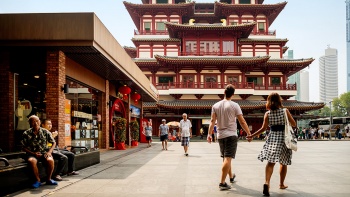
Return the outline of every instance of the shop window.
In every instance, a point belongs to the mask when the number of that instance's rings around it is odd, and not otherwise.
[[[251,4],[251,0],[239,0],[239,4]]]
[[[260,31],[264,31],[265,29],[265,23],[261,22],[259,22],[258,25],[258,30]]]
[[[279,77],[271,77],[271,85],[280,85],[281,83],[281,78]]]
[[[151,29],[151,22],[144,22],[144,30],[146,31],[150,31]]]
[[[70,88],[70,93],[66,95],[66,99],[70,100],[71,106],[71,125],[72,130],[71,135],[71,146],[82,146],[86,147],[90,150],[99,149],[99,139],[101,139],[101,127],[101,116],[99,113],[101,105],[99,105],[101,97],[101,93],[100,92],[84,86],[78,83],[71,81],[67,79],[67,82],[69,82]]]
[[[165,30],[165,26],[164,22],[157,22],[156,25],[156,30],[163,31]]]
[[[159,77],[159,81],[158,79],[159,83],[166,83],[173,82],[174,77],[172,76],[163,76]]]

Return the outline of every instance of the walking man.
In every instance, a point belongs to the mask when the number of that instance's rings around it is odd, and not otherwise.
[[[231,161],[235,156],[237,148],[237,143],[238,141],[236,120],[237,118],[241,126],[247,134],[247,139],[249,142],[252,140],[250,131],[246,122],[243,116],[240,106],[236,103],[231,100],[234,95],[235,90],[234,85],[230,84],[226,86],[224,94],[225,94],[225,99],[222,100],[213,105],[211,115],[211,121],[209,127],[209,132],[207,139],[208,143],[212,142],[211,134],[213,130],[216,120],[217,122],[217,136],[220,148],[221,157],[223,157],[223,161],[221,179],[219,186],[220,190],[226,190],[232,188],[225,181],[228,174],[232,184],[234,181],[235,176],[232,172]]]
[[[146,139],[148,142],[148,146],[146,147],[151,147],[152,137],[152,132],[153,134],[152,127],[151,125],[150,127],[150,123],[151,122],[147,121],[147,126],[145,127],[145,131]]]
[[[52,174],[54,169],[54,160],[52,154],[54,147],[56,143],[52,135],[49,131],[45,129],[40,127],[40,120],[36,115],[31,115],[28,120],[31,128],[23,132],[21,144],[23,145],[23,149],[26,153],[25,159],[28,163],[35,176],[36,180],[32,185],[33,188],[37,188],[41,186],[41,184],[38,167],[37,166],[38,161],[44,162],[46,169],[47,176],[46,185],[57,185],[57,182],[51,179]],[[47,145],[50,142],[53,146],[49,149]]]
[[[180,122],[179,130],[181,137],[181,146],[185,147],[184,148],[185,154],[185,156],[188,156],[188,148],[190,140],[191,137],[192,139],[192,125],[190,121],[190,120],[187,119],[187,114],[185,113],[184,112],[182,116],[183,118]]]
[[[163,146],[162,150],[167,150],[167,144],[168,136],[169,128],[167,124],[166,126],[166,120],[164,119],[162,119],[162,123],[159,127],[159,131],[158,135],[160,138],[161,143],[162,141],[162,148]]]

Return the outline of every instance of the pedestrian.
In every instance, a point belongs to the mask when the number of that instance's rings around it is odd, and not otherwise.
[[[179,132],[181,136],[181,146],[185,147],[184,148],[185,154],[183,155],[188,156],[188,150],[190,139],[191,137],[192,139],[192,125],[190,121],[187,117],[187,114],[185,113],[183,113],[182,117],[184,118],[180,121]]]
[[[28,119],[31,128],[23,132],[21,143],[23,147],[22,149],[26,154],[24,159],[29,165],[36,179],[36,180],[32,185],[33,188],[37,188],[41,186],[41,182],[39,172],[37,165],[38,161],[42,161],[47,170],[47,174],[46,185],[57,185],[57,182],[51,179],[53,173],[54,167],[54,160],[52,156],[52,153],[56,143],[51,133],[46,129],[40,127],[40,119],[35,115],[31,115]],[[49,142],[53,145],[49,149],[47,145]]]
[[[64,171],[65,165],[68,165],[68,168],[67,175],[78,175],[79,173],[78,171],[74,171],[74,166],[75,154],[68,150],[59,149],[57,145],[54,148],[52,155],[55,160],[58,160],[58,164],[56,168],[55,176],[53,176],[53,179],[57,181],[61,181],[63,180],[61,176],[65,174]],[[57,131],[53,132],[51,131],[52,127],[52,121],[49,119],[44,119],[42,122],[42,127],[46,129],[51,132],[54,138],[58,137],[58,133]]]
[[[203,126],[200,130],[200,131],[201,138],[199,139],[203,139],[204,131]]]
[[[335,141],[339,136],[340,130],[339,126],[336,130],[335,135]]]
[[[279,189],[286,189],[288,186],[284,184],[284,182],[287,172],[287,165],[291,165],[292,154],[292,150],[287,148],[284,141],[285,137],[285,116],[280,95],[277,93],[271,93],[268,97],[266,107],[268,111],[265,113],[262,127],[255,133],[251,136],[255,136],[264,131],[269,125],[270,129],[270,133],[268,138],[265,143],[261,152],[258,156],[258,159],[261,161],[267,160],[265,171],[265,183],[263,186],[263,193],[265,196],[269,196],[270,181],[275,163],[280,162],[280,180]],[[294,127],[296,126],[296,123],[288,109],[286,109],[287,114],[289,123]]]
[[[167,144],[168,136],[169,128],[167,124],[166,126],[166,120],[164,119],[162,119],[162,123],[159,127],[159,131],[158,135],[160,138],[161,143],[162,141],[162,150],[167,150]]]
[[[236,175],[232,173],[231,161],[235,156],[237,148],[238,137],[237,132],[237,125],[236,121],[237,119],[242,127],[248,135],[247,139],[251,142],[250,132],[247,124],[243,116],[240,106],[236,102],[230,101],[234,95],[235,90],[234,85],[230,84],[226,86],[224,93],[226,98],[218,102],[213,105],[211,115],[211,121],[209,127],[210,134],[209,132],[207,139],[208,143],[212,143],[211,131],[212,133],[216,120],[217,122],[217,136],[220,148],[220,152],[223,159],[221,178],[219,185],[220,190],[226,190],[232,187],[224,181],[229,174],[230,182],[233,183]]]
[[[148,146],[146,147],[151,147],[152,137],[152,126],[150,126],[150,122],[148,121],[147,121],[145,129],[146,140],[148,141]]]
[[[322,126],[320,129],[319,127],[319,130],[321,134],[322,139],[324,139],[324,130]]]

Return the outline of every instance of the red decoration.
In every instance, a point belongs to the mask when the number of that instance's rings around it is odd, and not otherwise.
[[[138,104],[139,99],[140,101],[141,95],[136,92],[135,93],[131,95],[131,99],[134,100],[135,104]]]
[[[131,90],[128,86],[125,85],[123,86],[118,89],[119,92],[123,94],[123,98],[124,100],[128,98],[128,94],[130,94]]]

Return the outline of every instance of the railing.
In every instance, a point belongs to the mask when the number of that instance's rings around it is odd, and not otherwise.
[[[168,31],[166,30],[139,30],[141,31],[137,30],[134,30],[134,35],[168,35]]]
[[[222,52],[218,51],[214,52],[208,52],[200,51],[202,52],[192,51],[185,51],[180,53],[182,57],[183,56],[241,56],[241,53],[237,52]]]
[[[251,35],[267,35],[276,36],[276,30],[271,30],[267,31],[263,30],[264,31],[253,31],[252,30]]]
[[[154,86],[159,90],[178,89],[218,89],[225,88],[228,83],[214,82],[170,82],[168,83],[158,83]],[[247,82],[243,83],[241,82],[237,82],[232,84],[237,88],[235,89],[245,89],[266,90],[296,90],[296,84],[290,84],[282,85],[284,84],[276,85],[270,85],[266,87],[264,86],[266,85],[256,84],[252,83],[254,82]]]

